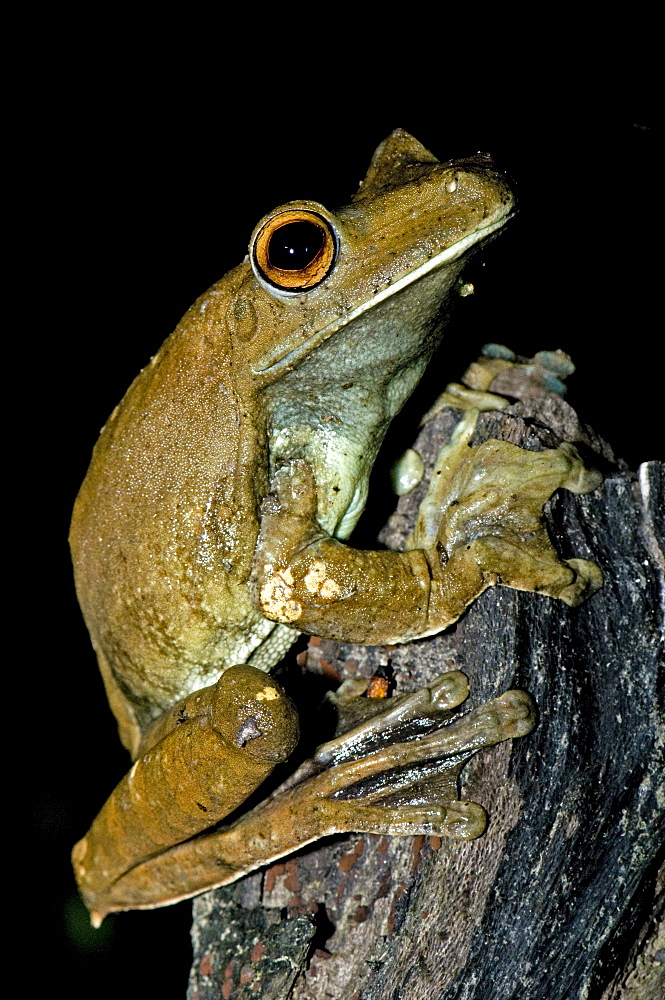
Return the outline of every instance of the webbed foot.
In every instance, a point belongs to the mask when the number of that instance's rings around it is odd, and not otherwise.
[[[438,602],[449,611],[456,610],[458,615],[484,588],[497,584],[556,597],[575,607],[602,587],[602,574],[595,564],[583,559],[561,560],[551,543],[542,518],[543,506],[557,488],[565,488],[575,493],[587,493],[601,485],[601,473],[586,468],[574,445],[565,442],[555,449],[536,451],[525,450],[508,442],[490,439],[478,446],[471,446],[479,413],[474,409],[467,411],[456,426],[449,443],[440,450],[408,547],[427,551],[438,596],[430,597],[430,613]]]
[[[512,404],[508,397],[515,399],[540,397],[550,394],[565,395],[567,388],[563,381],[576,370],[569,356],[560,350],[537,352],[533,358],[518,356],[511,349],[499,344],[485,344],[482,349],[481,357],[470,365],[462,377],[460,383],[450,383],[422,419],[421,426],[430,420],[446,406],[459,410],[477,409],[482,412],[504,409]]]
[[[575,572],[575,579],[557,595],[562,600],[571,607],[577,607],[603,587],[603,575],[597,564],[591,561],[582,559],[570,559],[563,562]]]
[[[263,803],[228,827],[204,833],[134,867],[96,898],[85,899],[99,922],[108,911],[164,905],[232,881],[319,838],[333,833],[368,832],[396,835],[429,834],[470,840],[482,834],[486,824],[486,813],[479,804],[459,800],[457,782],[463,766],[479,749],[532,732],[537,717],[534,701],[525,691],[512,691],[453,720],[450,710],[465,698],[468,687],[464,675],[454,672],[438,677],[429,688],[389,701],[384,711],[323,747]],[[419,736],[424,724],[429,731]]]

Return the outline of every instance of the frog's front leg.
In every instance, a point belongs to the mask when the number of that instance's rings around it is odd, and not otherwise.
[[[528,694],[513,690],[451,722],[449,709],[463,699],[468,689],[464,676],[456,672],[437,679],[431,687],[396,700],[368,726],[366,722],[323,747],[269,798],[228,828],[206,833],[136,865],[98,895],[88,897],[87,903],[100,918],[112,910],[157,907],[232,881],[325,835],[348,832],[369,832],[390,835],[432,834],[471,840],[483,833],[487,817],[479,804],[458,800],[457,779],[462,768],[475,751],[530,732],[535,724],[535,705]],[[386,743],[425,715],[433,732],[398,743]]]
[[[379,645],[405,641],[435,633],[452,624],[487,587],[498,584],[557,597],[571,605],[578,604],[601,586],[602,578],[595,564],[582,559],[560,561],[542,522],[542,506],[559,486],[584,493],[599,485],[600,475],[586,470],[572,444],[540,452],[527,451],[503,441],[491,440],[476,448],[470,445],[479,412],[471,409],[457,427],[452,441],[442,451],[408,551],[361,551],[350,548],[325,533],[316,522],[317,494],[311,466],[299,459],[277,471],[271,495],[264,501],[261,531],[255,559],[254,583],[257,603],[267,617],[309,633],[333,639]]]
[[[85,837],[73,848],[72,861],[81,892],[97,924],[95,901],[130,869],[213,825],[242,803],[271,772],[276,764],[289,758],[298,740],[298,720],[295,708],[275,680],[250,665],[241,665],[229,668],[216,684],[196,692],[178,704],[147,731],[134,764],[105,803]]]

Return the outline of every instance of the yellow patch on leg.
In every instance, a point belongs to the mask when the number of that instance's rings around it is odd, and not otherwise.
[[[312,563],[307,573],[303,579],[304,587],[311,593],[318,593],[322,585],[326,578],[326,570],[325,565],[320,559]]]
[[[268,618],[285,623],[289,623],[298,619],[302,613],[302,605],[292,597],[292,591],[293,575],[289,569],[283,572],[278,572],[261,587],[259,595],[262,608]]]
[[[337,582],[331,578],[327,578],[322,584],[319,592],[321,597],[327,600],[333,600],[338,598],[341,593],[341,589]]]
[[[333,600],[339,597],[341,593],[341,589],[338,583],[327,575],[327,570],[324,562],[320,560],[316,560],[311,565],[307,573],[303,579],[304,586],[311,594],[318,594],[323,598],[327,600]]]
[[[279,699],[280,696],[278,691],[271,687],[267,687],[262,690],[256,693],[255,697],[257,701],[270,701]]]

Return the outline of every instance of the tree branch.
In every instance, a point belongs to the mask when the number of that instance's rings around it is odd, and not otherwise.
[[[549,529],[563,558],[595,559],[604,573],[604,588],[582,607],[573,610],[556,600],[497,587],[483,594],[456,626],[432,638],[397,647],[364,647],[311,639],[306,656],[306,671],[331,678],[371,676],[379,665],[389,666],[400,693],[425,684],[447,669],[462,669],[472,685],[465,711],[515,687],[529,690],[538,704],[541,720],[534,734],[480,754],[463,773],[462,797],[482,803],[490,813],[487,833],[469,843],[433,838],[387,838],[369,835],[330,838],[233,886],[197,898],[194,908],[194,958],[188,995],[190,1000],[262,998],[309,1000],[454,1000],[529,1000],[575,998],[622,1000],[662,995],[663,953],[656,926],[662,911],[662,881],[655,886],[665,824],[659,672],[665,566],[662,548],[662,468],[656,462],[641,466],[637,477],[618,467],[611,452],[558,397],[549,396],[481,416],[476,442],[495,436],[537,450],[569,439],[587,449],[588,464],[597,464],[607,477],[597,492],[579,497],[559,490],[546,509]],[[423,428],[415,446],[429,469],[458,417],[448,408]],[[400,547],[409,531],[424,489],[424,484],[402,499],[380,538],[391,547]]]

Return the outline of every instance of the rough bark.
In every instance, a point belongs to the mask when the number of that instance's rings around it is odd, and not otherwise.
[[[300,667],[332,679],[372,675],[378,665],[388,666],[398,691],[412,690],[449,668],[466,672],[472,693],[462,712],[516,686],[532,693],[539,707],[540,723],[532,735],[476,756],[463,774],[462,796],[484,804],[490,816],[486,835],[469,844],[431,837],[391,839],[368,835],[331,838],[224,889],[199,897],[194,903],[194,958],[188,995],[191,1000],[262,998],[305,1000],[542,1000],[634,1000],[665,995],[662,919],[663,879],[657,880],[665,823],[662,711],[662,614],[664,589],[662,467],[652,462],[631,475],[561,399],[548,397],[482,416],[476,441],[497,436],[536,450],[569,439],[587,448],[588,464],[597,464],[606,475],[602,488],[582,497],[559,490],[547,507],[548,526],[562,556],[594,559],[604,571],[605,587],[581,608],[571,609],[556,600],[497,587],[485,593],[454,627],[437,636],[401,647],[368,648],[312,639]],[[429,467],[458,416],[446,409],[423,429],[415,446]],[[400,501],[381,537],[392,548],[406,538],[425,484]]]

